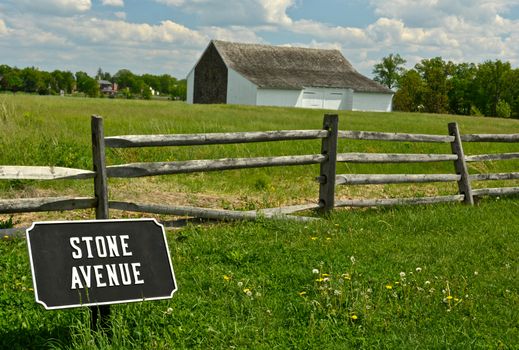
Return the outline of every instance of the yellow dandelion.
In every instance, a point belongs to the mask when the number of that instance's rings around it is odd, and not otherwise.
[[[394,287],[390,284],[387,284],[385,287],[386,289],[390,290]]]
[[[354,314],[351,316],[351,320],[355,321],[356,320],[358,319],[358,316]]]
[[[324,277],[323,279],[322,277],[315,280],[317,282],[323,282],[324,281]]]
[[[312,236],[311,238],[310,236],[310,239],[315,241],[316,240],[319,238],[317,237]]]
[[[299,291],[299,295],[302,297],[306,295],[308,293],[304,291],[300,292]]]
[[[447,298],[447,300],[451,300],[454,298],[450,295],[448,295]]]
[[[227,281],[231,280],[231,277],[227,275],[224,275],[223,278],[226,282]]]
[[[324,277],[328,277],[331,275],[324,273],[321,275]]]

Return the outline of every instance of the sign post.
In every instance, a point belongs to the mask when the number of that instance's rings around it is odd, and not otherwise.
[[[85,306],[98,307],[112,304],[171,298],[177,289],[175,278],[163,226],[153,219],[137,219],[133,220],[103,220],[56,222],[36,222],[27,231],[27,239],[36,301],[49,310]]]

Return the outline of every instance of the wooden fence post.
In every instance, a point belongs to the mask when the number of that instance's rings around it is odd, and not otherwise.
[[[458,159],[454,162],[456,173],[462,177],[458,181],[458,186],[459,194],[464,195],[464,203],[470,205],[474,205],[474,201],[471,186],[469,175],[464,153],[461,139],[458,124],[456,123],[449,123],[448,125],[449,135],[454,136],[454,140],[451,144],[452,153],[457,155]]]
[[[94,115],[91,118],[92,151],[93,157],[93,171],[95,172],[94,183],[94,190],[96,201],[96,206],[95,208],[97,220],[109,218],[108,197],[107,174],[105,160],[105,147],[103,121],[102,117]],[[90,306],[91,314],[91,330],[98,330],[98,319],[101,329],[107,329],[110,312],[110,305]]]
[[[322,139],[322,144],[321,153],[326,156],[326,160],[321,163],[319,180],[320,184],[319,201],[320,210],[325,213],[333,210],[335,203],[335,186],[337,153],[338,135],[338,115],[325,115],[323,122],[323,129],[329,132],[328,137]]]

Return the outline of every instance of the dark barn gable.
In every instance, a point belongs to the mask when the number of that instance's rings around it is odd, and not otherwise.
[[[193,95],[193,102],[203,104],[225,104],[227,101],[227,96],[228,70],[225,64],[213,43],[211,43],[196,66],[195,71],[195,81]]]

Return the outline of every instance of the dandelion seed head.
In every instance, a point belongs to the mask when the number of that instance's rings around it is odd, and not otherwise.
[[[416,272],[420,273],[422,270],[422,268],[421,267],[417,267],[416,270]]]
[[[401,278],[405,278],[406,274],[405,272],[400,272],[400,274],[399,274]]]
[[[319,274],[320,271],[319,270],[314,268],[312,271],[313,274]]]
[[[351,263],[354,264],[355,264],[356,260],[354,256],[351,256],[350,259]]]
[[[240,287],[240,289],[243,285],[243,283],[244,282],[241,281],[237,282],[238,287]]]

